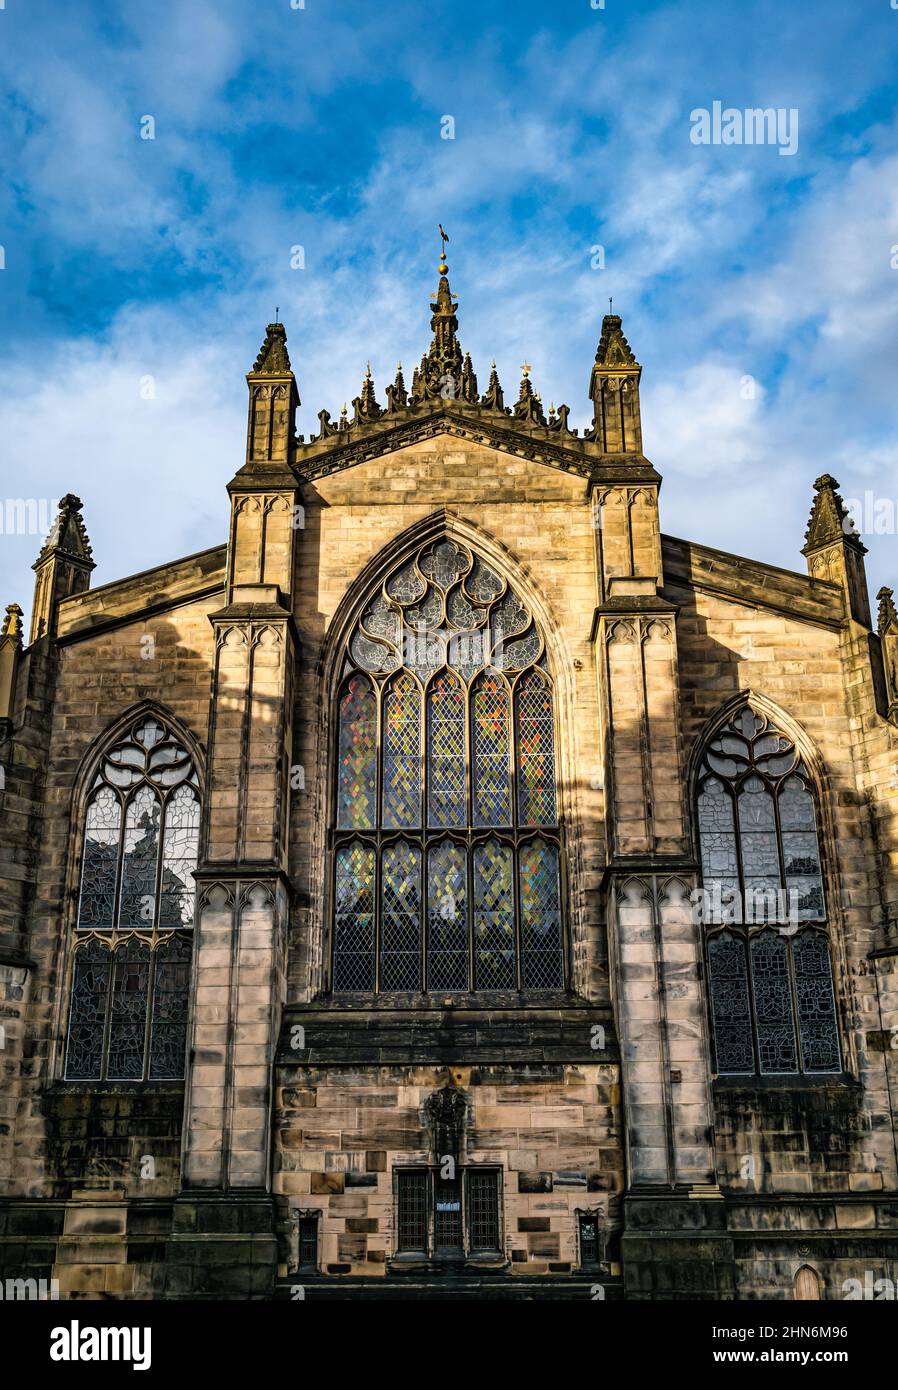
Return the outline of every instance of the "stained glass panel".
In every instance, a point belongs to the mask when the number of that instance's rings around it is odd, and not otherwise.
[[[376,810],[377,744],[377,722],[376,701],[370,682],[364,676],[355,676],[350,680],[340,703],[339,726],[339,774],[337,823],[340,828],[361,829],[374,827]]]
[[[467,856],[464,847],[450,841],[444,841],[429,849],[427,883],[428,923],[427,957],[428,961],[428,990],[465,991],[469,988],[468,953],[467,872]]]
[[[156,918],[156,883],[159,848],[159,830],[160,808],[158,796],[148,785],[144,784],[130,796],[126,809],[119,916],[119,926],[152,929]]]
[[[800,920],[822,919],[824,915],[823,883],[817,838],[815,805],[813,798],[798,777],[790,777],[779,786],[778,799],[787,890],[797,893],[798,913]]]
[[[803,1069],[809,1073],[831,1073],[840,1071],[841,1064],[830,955],[827,940],[818,932],[806,931],[793,939],[792,945]]]
[[[748,1074],[756,1071],[752,1034],[749,989],[744,940],[724,932],[710,938],[708,943],[709,987],[717,1073],[722,1074]]]
[[[381,935],[381,988],[386,991],[420,990],[421,940],[421,855],[417,848],[400,842],[384,850],[381,876],[382,912]]]
[[[142,1080],[145,1051],[151,950],[148,944],[139,938],[129,938],[115,950],[114,957],[108,1050],[107,1075],[109,1079],[130,1080]]]
[[[490,839],[486,844],[477,846],[474,852],[474,923],[475,987],[479,989],[512,989],[516,987],[516,963],[512,850],[509,846]]]
[[[375,985],[375,931],[374,908],[375,861],[374,851],[356,842],[337,851],[336,860],[334,968],[334,991],[373,990]]]
[[[797,1060],[788,950],[785,938],[771,930],[767,930],[750,941],[752,989],[761,1074],[789,1073],[797,1071]]]
[[[558,853],[556,847],[538,839],[522,846],[519,851],[522,982],[524,989],[560,989],[563,983],[561,913]]]
[[[199,799],[190,786],[182,784],[169,799],[165,806],[159,928],[188,927],[193,925],[195,889],[193,874],[197,861],[199,834]]]
[[[86,817],[78,923],[79,927],[108,929],[113,927],[121,820],[121,804],[115,791],[107,785],[101,785],[91,798]]]
[[[553,826],[556,822],[553,700],[550,688],[540,674],[532,670],[520,680],[516,692],[519,821],[524,826]]]
[[[510,753],[511,734],[508,691],[496,672],[486,672],[474,685],[471,698],[472,715],[473,804],[474,824],[480,827],[505,826],[511,822]]]
[[[175,936],[157,946],[153,954],[154,981],[149,1056],[149,1079],[178,1079],[183,1077],[187,1034],[191,956],[191,944],[189,938]]]
[[[736,841],[733,798],[718,778],[709,778],[704,784],[698,799],[698,821],[701,846],[704,888],[713,895],[715,885],[719,885],[721,909],[724,892],[739,891],[739,867]],[[723,915],[716,911],[716,894],[711,899],[714,921]]]
[[[421,736],[421,700],[417,686],[410,676],[404,674],[394,679],[383,700],[383,824],[385,828],[414,828],[420,826]]]
[[[781,882],[773,798],[759,777],[751,777],[745,782],[737,800],[744,889],[746,897],[746,910],[750,901],[755,907],[754,920],[765,920],[764,906],[772,892],[774,901]]]
[[[466,797],[465,727],[466,703],[461,683],[452,675],[444,673],[436,677],[428,695],[428,822],[434,827],[463,827],[467,820]]]
[[[66,1067],[66,1078],[78,1080],[99,1079],[102,1074],[105,1026],[109,985],[111,954],[107,946],[95,938],[77,948],[74,958]]]

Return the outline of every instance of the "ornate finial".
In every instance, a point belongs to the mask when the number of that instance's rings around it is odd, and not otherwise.
[[[6,607],[5,615],[0,633],[0,642],[6,644],[10,643],[17,647],[21,647],[23,642],[22,617],[23,611],[18,604],[12,603]]]
[[[342,431],[349,428],[349,424],[347,416],[347,405],[345,401],[342,406],[338,428]]]
[[[449,239],[442,226],[442,224],[438,223],[439,232],[441,239],[441,246],[439,270],[439,274],[443,276],[447,275],[448,271],[445,254],[445,246]]]
[[[534,423],[545,425],[546,423],[540,399],[534,392],[529,373],[531,369],[529,364],[525,362],[521,367],[522,375],[519,398],[514,407],[513,413],[516,418]]]
[[[857,533],[856,528],[838,491],[839,483],[832,475],[825,473],[814,482],[815,494],[802,553],[806,556],[812,552],[837,541],[842,541],[865,554],[866,550]]]
[[[883,587],[878,591],[877,598],[879,604],[878,617],[878,630],[880,635],[891,629],[898,631],[898,611],[893,600],[893,590],[887,587]]]
[[[383,412],[381,407],[376,399],[374,384],[369,361],[362,386],[360,396],[353,400],[354,412],[353,425],[371,422],[380,418]]]
[[[396,376],[393,384],[386,387],[387,407],[387,412],[392,413],[407,407],[408,401],[408,393],[405,386],[401,362],[397,366]]]
[[[291,373],[292,369],[286,345],[286,333],[283,325],[277,321],[268,325],[265,339],[252,369],[252,374],[283,375]]]

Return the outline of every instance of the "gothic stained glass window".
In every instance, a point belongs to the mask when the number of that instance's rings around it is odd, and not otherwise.
[[[360,606],[360,617],[347,638],[337,700],[331,894],[332,987],[335,992],[466,992],[474,990],[560,990],[565,986],[562,899],[563,830],[557,813],[554,693],[540,629],[532,613],[506,580],[466,547],[446,537],[423,545],[393,569]]]
[[[65,1072],[67,1079],[136,1081],[183,1078],[194,900],[194,872],[198,856],[200,808],[197,773],[189,751],[159,719],[145,715],[102,754],[86,806]]]
[[[717,1070],[720,1075],[838,1073],[841,1061],[818,834],[815,786],[793,742],[747,705],[713,736],[704,752],[698,779],[697,818],[705,894],[709,998]]]

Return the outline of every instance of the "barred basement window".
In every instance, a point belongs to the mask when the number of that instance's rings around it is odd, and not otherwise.
[[[398,1175],[397,1184],[398,1206],[398,1238],[397,1247],[399,1252],[426,1252],[428,1240],[428,1174],[424,1172],[403,1172]]]
[[[506,581],[468,549],[445,539],[429,544],[390,573],[366,604],[347,644],[337,702],[335,824],[332,831],[333,983],[334,992],[460,992],[488,990],[562,990],[564,983],[562,921],[562,833],[557,812],[553,689],[539,626]]]
[[[316,1271],[318,1267],[318,1219],[311,1217],[302,1217],[299,1221],[299,1271]]]
[[[397,1221],[397,1253],[430,1256],[437,1260],[453,1260],[476,1254],[499,1254],[502,1249],[498,1171],[469,1167],[448,1178],[436,1169],[407,1170],[396,1173]]]
[[[722,1075],[835,1073],[842,1069],[818,836],[815,786],[795,746],[764,717],[745,706],[712,738],[704,755],[698,782],[697,818],[702,856],[709,992],[717,1073]]]
[[[601,1249],[598,1216],[591,1212],[578,1211],[577,1215],[578,1219],[580,1265],[581,1269],[594,1269],[599,1266]]]
[[[71,991],[65,1076],[72,1080],[169,1080],[183,1077],[194,908],[193,870],[197,861],[200,807],[196,769],[187,750],[158,719],[144,716],[104,754],[87,801]]]
[[[470,1241],[471,1251],[498,1251],[500,1242],[499,1223],[498,1172],[469,1170],[467,1174]]]

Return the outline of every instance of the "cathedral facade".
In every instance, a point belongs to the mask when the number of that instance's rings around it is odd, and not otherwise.
[[[351,416],[320,412],[318,435],[295,435],[298,388],[281,323],[272,323],[250,375],[246,461],[228,485],[232,515],[226,544],[98,588],[80,500],[69,494],[39,555],[29,641],[10,604],[0,646],[0,1277],[87,1299],[344,1298],[839,1299],[898,1279],[898,616],[887,589],[873,629],[861,545],[830,475],[817,479],[799,574],[664,534],[657,471],[643,454],[639,365],[614,314],[605,317],[588,387],[594,422],[578,433],[564,405],[546,412],[525,368],[517,401],[507,406],[495,367],[483,394],[458,337],[457,305],[441,260],[428,349],[407,387],[401,369],[380,403],[369,370]]]

